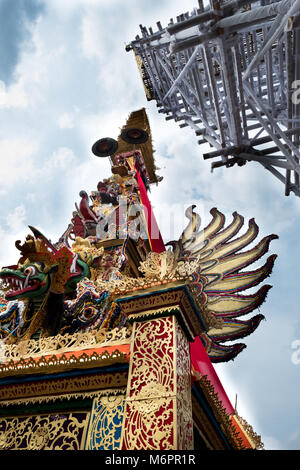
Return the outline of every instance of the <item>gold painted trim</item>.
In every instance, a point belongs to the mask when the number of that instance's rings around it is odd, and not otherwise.
[[[130,348],[130,359],[129,364],[128,377],[126,387],[126,392],[124,402],[124,415],[122,428],[121,433],[120,446],[120,450],[124,449],[123,448],[124,435],[125,431],[126,415],[127,408],[126,403],[127,399],[130,395],[130,386],[132,374],[133,361],[132,360],[134,348],[134,343],[136,332],[136,324],[134,321],[133,326],[131,339]]]
[[[58,356],[54,355],[48,357],[44,356],[34,359],[35,358],[21,359],[16,362],[12,360],[4,364],[0,364],[0,376],[5,377],[10,376],[34,374],[35,373],[52,373],[61,371],[65,371],[73,369],[84,369],[110,365],[116,363],[127,363],[127,358],[126,353],[121,352],[117,349],[110,352],[105,350],[99,353],[94,351],[89,355],[87,354],[88,350],[79,355],[72,354],[67,356],[66,353]]]
[[[209,442],[209,447],[214,450],[225,450],[225,447],[213,426],[210,420],[205,412],[193,394],[192,399],[193,417],[197,417],[198,420],[201,424],[205,430],[206,436],[205,440]]]
[[[235,412],[234,416],[249,441],[253,448],[258,450],[262,450],[264,449],[264,445],[261,439],[261,436],[256,433],[251,425],[242,417],[236,412]]]
[[[215,391],[214,387],[208,379],[207,376],[201,376],[198,382],[200,385],[202,390],[216,417],[218,422],[226,437],[234,449],[241,450],[245,449],[242,443],[242,438],[238,436],[241,435],[236,430],[230,419],[230,415],[226,411],[222,403],[219,399],[218,395]]]
[[[93,398],[105,396],[113,396],[124,395],[126,391],[125,386],[120,388],[110,388],[102,390],[98,390],[87,392],[82,392],[65,394],[57,395],[49,395],[37,397],[33,397],[0,401],[0,407],[8,407],[18,405],[27,404],[36,404],[49,403],[59,401],[69,401],[74,399],[87,398]]]
[[[110,331],[103,329],[84,332],[79,332],[72,334],[68,334],[45,337],[41,336],[38,340],[32,339],[28,340],[24,340],[14,344],[5,344],[3,354],[6,361],[13,360],[15,361],[24,358],[31,358],[59,354],[69,352],[81,351],[90,349],[94,349],[102,347],[120,345],[129,343],[132,329],[130,325],[128,327],[120,329],[116,328]]]
[[[130,383],[132,375],[133,362],[131,358],[132,358],[134,350],[134,341],[136,333],[136,323],[133,324],[132,336],[132,340],[130,346],[130,357],[128,374],[128,378],[126,390],[126,397],[129,397],[130,395]]]
[[[136,319],[141,319],[145,321],[147,321],[153,318],[157,318],[165,316],[169,316],[165,314],[167,313],[176,317],[176,315],[174,311],[180,315],[180,318],[184,325],[191,338],[194,338],[194,335],[186,321],[185,317],[182,310],[179,306],[169,306],[171,307],[163,308],[159,308],[155,310],[150,310],[145,312],[130,314],[128,318],[133,321]]]
[[[26,382],[0,387],[0,400],[3,401],[11,399],[34,397],[40,397],[44,396],[66,394],[74,392],[83,392],[102,389],[123,387],[127,385],[127,371],[113,373],[97,374],[75,377],[67,377],[59,379],[49,379],[37,382],[26,383]]]
[[[189,332],[192,328],[192,337],[199,336],[203,331],[199,318],[184,288],[181,283],[182,289],[170,290],[166,290],[166,287],[161,291],[153,293],[153,295],[148,295],[144,292],[137,292],[134,297],[129,298],[125,297],[119,298],[118,302],[122,308],[123,312],[128,316],[132,317],[136,315],[140,316],[145,315],[150,311],[154,313],[154,311],[165,310],[172,307],[175,308],[179,308],[185,321],[189,325]],[[205,318],[202,317],[205,327],[209,326],[205,322]]]

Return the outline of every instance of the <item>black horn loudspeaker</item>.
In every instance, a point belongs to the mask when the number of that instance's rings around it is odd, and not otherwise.
[[[92,153],[98,157],[106,157],[112,155],[117,151],[118,145],[117,141],[111,138],[107,137],[96,141],[92,147]]]
[[[132,144],[140,144],[145,143],[148,139],[149,137],[147,132],[141,129],[137,128],[128,128],[123,130],[121,134],[121,138],[126,142]]]

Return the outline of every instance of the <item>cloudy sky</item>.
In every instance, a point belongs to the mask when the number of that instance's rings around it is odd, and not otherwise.
[[[196,7],[196,0],[184,0],[184,11],[180,0],[38,0],[0,0],[0,154],[1,158],[0,265],[14,264],[18,256],[13,241],[26,237],[28,224],[35,226],[56,242],[69,223],[80,190],[93,191],[98,181],[110,175],[108,160],[95,158],[89,149],[97,139],[107,136],[116,138],[129,113],[146,106],[152,130],[156,161],[164,180],[151,190],[151,198],[165,241],[179,237],[182,229],[184,209],[195,203],[205,223],[209,221],[209,208],[216,207],[225,214],[229,223],[234,210],[245,216],[245,229],[249,218],[254,217],[260,228],[261,237],[274,232],[281,238],[272,242],[270,252],[279,254],[271,278],[266,281],[274,286],[260,310],[266,319],[252,336],[245,339],[248,347],[235,360],[216,368],[233,403],[238,395],[238,412],[252,424],[269,449],[300,449],[300,408],[299,404],[300,366],[296,348],[300,349],[299,281],[300,273],[299,261],[300,200],[292,195],[286,199],[282,184],[255,163],[239,168],[218,169],[211,175],[209,163],[203,161],[201,154],[208,149],[198,146],[196,136],[188,129],[181,129],[158,113],[154,102],[147,102],[132,53],[125,52],[125,45],[139,33],[139,24],[154,26],[159,19],[164,26],[172,17]],[[170,214],[176,214],[175,223],[170,225]]]

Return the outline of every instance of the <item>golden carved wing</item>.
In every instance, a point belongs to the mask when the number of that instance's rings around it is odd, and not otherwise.
[[[271,273],[276,255],[271,255],[261,267],[253,270],[244,270],[268,252],[270,241],[278,237],[274,235],[270,235],[264,238],[252,248],[246,249],[255,240],[258,234],[258,227],[253,218],[249,222],[248,228],[243,235],[238,235],[244,224],[244,218],[234,211],[232,222],[226,226],[224,215],[215,208],[210,211],[212,219],[208,226],[200,230],[201,222],[199,215],[194,212],[195,205],[187,208],[186,215],[190,221],[178,241],[169,243],[172,247],[178,263],[197,261],[197,268],[192,277],[192,284],[205,310],[220,320],[220,327],[211,329],[204,333],[202,339],[213,362],[225,361],[233,358],[244,348],[245,344],[224,345],[223,342],[235,340],[251,334],[257,327],[264,317],[260,314],[243,321],[238,318],[247,314],[262,304],[271,286],[267,285],[263,286],[254,294],[244,295],[240,293],[259,284]]]

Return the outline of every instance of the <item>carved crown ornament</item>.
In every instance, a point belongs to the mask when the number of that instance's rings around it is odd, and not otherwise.
[[[149,252],[145,260],[141,262],[138,268],[142,276],[136,278],[121,274],[118,279],[111,279],[108,281],[96,280],[96,285],[100,288],[106,288],[114,295],[122,294],[140,289],[145,289],[156,286],[173,282],[183,281],[187,284],[189,280],[192,280],[192,275],[196,270],[199,264],[199,259],[197,258],[190,261],[178,261],[174,252],[168,250],[161,253]]]

